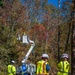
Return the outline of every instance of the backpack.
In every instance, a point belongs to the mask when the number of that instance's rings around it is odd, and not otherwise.
[[[46,65],[46,71],[49,72],[50,71],[50,67],[47,63]]]

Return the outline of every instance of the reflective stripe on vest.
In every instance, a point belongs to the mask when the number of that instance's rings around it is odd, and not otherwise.
[[[59,68],[60,66],[62,67],[58,69],[60,70],[58,71],[64,73],[68,73],[69,69],[69,67],[70,67],[68,62],[66,61],[62,61],[58,64],[60,64]]]
[[[45,61],[42,60],[38,62],[37,65],[37,74],[41,74],[42,75],[42,74],[45,75],[46,73],[46,75],[50,74],[46,72],[46,65]]]

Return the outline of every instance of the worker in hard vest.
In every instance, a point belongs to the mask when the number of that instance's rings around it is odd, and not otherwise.
[[[36,74],[39,75],[49,75],[50,67],[48,63],[48,58],[50,57],[46,54],[43,54],[41,58],[43,59],[39,61],[38,60],[36,67],[37,67],[36,70]]]
[[[69,59],[68,54],[64,53],[63,55],[62,53],[61,60],[58,64],[58,66],[57,64],[58,70],[57,75],[69,75],[70,63],[69,65],[68,59],[68,57]]]
[[[16,67],[14,66],[15,62],[13,59],[11,62],[12,63],[8,65],[8,75],[16,75]]]

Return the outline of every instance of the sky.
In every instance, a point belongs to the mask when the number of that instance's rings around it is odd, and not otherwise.
[[[58,8],[58,0],[48,0],[48,3],[52,4],[56,7]],[[61,3],[65,0],[60,0],[60,6],[61,8]]]
[[[48,0],[48,3],[52,4],[56,7],[58,7],[58,0]]]
[[[54,4],[53,5],[58,8],[58,0],[48,0],[49,5],[50,4]],[[60,6],[61,8],[61,3],[65,0],[60,0]],[[23,3],[23,0],[20,1]]]

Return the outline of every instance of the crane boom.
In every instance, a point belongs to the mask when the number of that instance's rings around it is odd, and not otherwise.
[[[26,55],[22,61],[25,62],[26,62],[26,61],[28,58],[33,49],[35,45],[34,41],[30,40],[29,39],[29,44],[31,44],[31,46],[28,51]]]
[[[24,33],[24,35],[22,37],[22,43],[24,44],[28,44],[26,45],[30,44],[31,45],[23,60],[20,62],[23,64],[25,64],[24,67],[28,68],[25,70],[25,71],[27,75],[35,75],[36,69],[36,65],[31,63],[30,64],[25,62],[27,61],[27,60],[35,45],[34,41],[30,40],[28,36]],[[17,72],[19,75],[21,70],[22,69],[19,68],[21,67],[24,65],[20,65],[22,66],[18,67]],[[17,39],[20,40],[21,40],[20,34]],[[20,71],[18,71],[19,69],[20,69]]]

